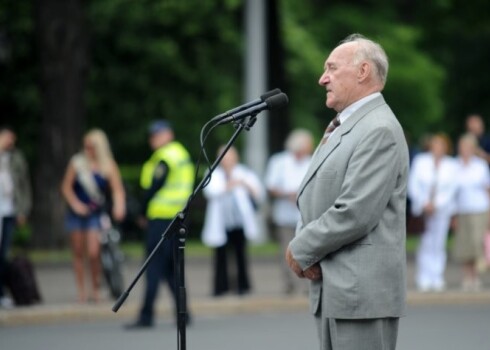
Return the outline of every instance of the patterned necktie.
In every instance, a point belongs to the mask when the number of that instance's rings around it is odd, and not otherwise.
[[[323,136],[322,141],[321,139],[321,144],[324,145],[327,141],[329,137],[336,128],[340,125],[340,121],[338,117],[340,115],[336,114],[338,115],[334,118],[333,119],[327,127]]]

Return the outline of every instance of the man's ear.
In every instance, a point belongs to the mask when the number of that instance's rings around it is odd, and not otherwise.
[[[357,74],[358,82],[361,83],[366,80],[369,76],[371,72],[371,66],[368,62],[364,61],[359,65],[358,76]]]

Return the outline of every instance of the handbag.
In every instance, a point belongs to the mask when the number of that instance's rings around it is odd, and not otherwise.
[[[419,215],[415,215],[409,214],[407,221],[407,233],[416,234],[422,234],[425,230],[426,218],[423,212]],[[430,192],[429,199],[433,203],[436,195],[437,189],[438,168],[435,166],[434,178],[430,188]]]
[[[419,215],[409,215],[407,219],[407,233],[410,234],[421,234],[424,232],[425,228],[425,216],[426,215],[423,214]]]

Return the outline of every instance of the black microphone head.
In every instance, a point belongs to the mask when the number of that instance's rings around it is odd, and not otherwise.
[[[271,90],[261,95],[260,98],[263,101],[267,100],[268,98],[278,94],[281,93],[281,90],[278,88]]]
[[[281,92],[281,93],[272,96],[266,99],[265,102],[267,105],[269,110],[278,109],[276,108],[281,108],[287,105],[289,101],[288,97],[286,94]]]

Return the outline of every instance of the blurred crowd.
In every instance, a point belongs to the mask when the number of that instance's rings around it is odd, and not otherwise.
[[[485,271],[488,264],[487,255],[490,248],[486,243],[486,235],[490,233],[490,138],[485,132],[485,126],[481,115],[469,115],[466,120],[466,130],[458,139],[456,150],[453,151],[450,139],[442,132],[427,137],[424,149],[413,157],[408,184],[409,211],[408,222],[408,233],[420,233],[421,237],[416,256],[416,266],[415,281],[419,291],[443,291],[446,287],[444,276],[447,259],[447,243],[448,233],[452,229],[454,236],[451,254],[454,259],[462,265],[463,269],[461,286],[464,291],[476,291],[482,287],[479,274]],[[417,225],[409,225],[417,221]]]
[[[467,292],[482,289],[480,277],[487,267],[490,253],[490,222],[490,137],[486,134],[483,118],[477,114],[467,117],[466,130],[459,138],[454,152],[450,139],[441,132],[425,137],[420,148],[410,147],[411,165],[408,187],[407,234],[420,234],[420,243],[417,250],[415,281],[420,291],[441,291],[445,289],[444,273],[447,260],[448,232],[454,232],[450,254],[462,267],[461,288]],[[248,272],[247,242],[262,242],[264,237],[256,217],[268,197],[271,234],[281,246],[277,264],[281,266],[284,293],[305,295],[307,288],[306,282],[295,277],[285,263],[282,254],[293,237],[299,214],[296,204],[297,191],[308,168],[315,145],[311,133],[303,128],[291,131],[285,141],[284,150],[270,157],[263,179],[240,161],[238,151],[233,147],[227,152],[204,191],[207,203],[202,234],[202,242],[213,249],[213,279],[210,283],[210,294],[219,297],[231,292],[241,295],[252,292],[252,282]],[[126,196],[118,166],[112,154],[107,136],[102,130],[94,129],[84,134],[81,150],[70,159],[61,186],[61,192],[67,204],[65,223],[73,258],[73,267],[79,302],[98,301],[101,281],[100,234],[107,227],[102,224],[108,213],[113,222],[120,222],[126,216]],[[145,248],[148,256],[157,244],[161,234],[186,202],[194,182],[194,169],[187,151],[175,138],[171,124],[165,120],[156,120],[149,127],[149,144],[154,153],[143,165],[140,184],[144,191],[138,224],[146,230]],[[0,133],[0,305],[7,307],[13,305],[6,293],[8,254],[15,227],[26,225],[32,203],[28,166],[21,152],[15,146],[15,131],[9,127],[1,127]],[[166,281],[176,300],[176,289],[172,258],[176,243],[170,239],[165,249],[160,249],[147,271],[144,299],[137,320],[127,327],[147,327],[153,325],[153,307],[160,281]],[[90,284],[85,281],[85,262],[90,276]]]

